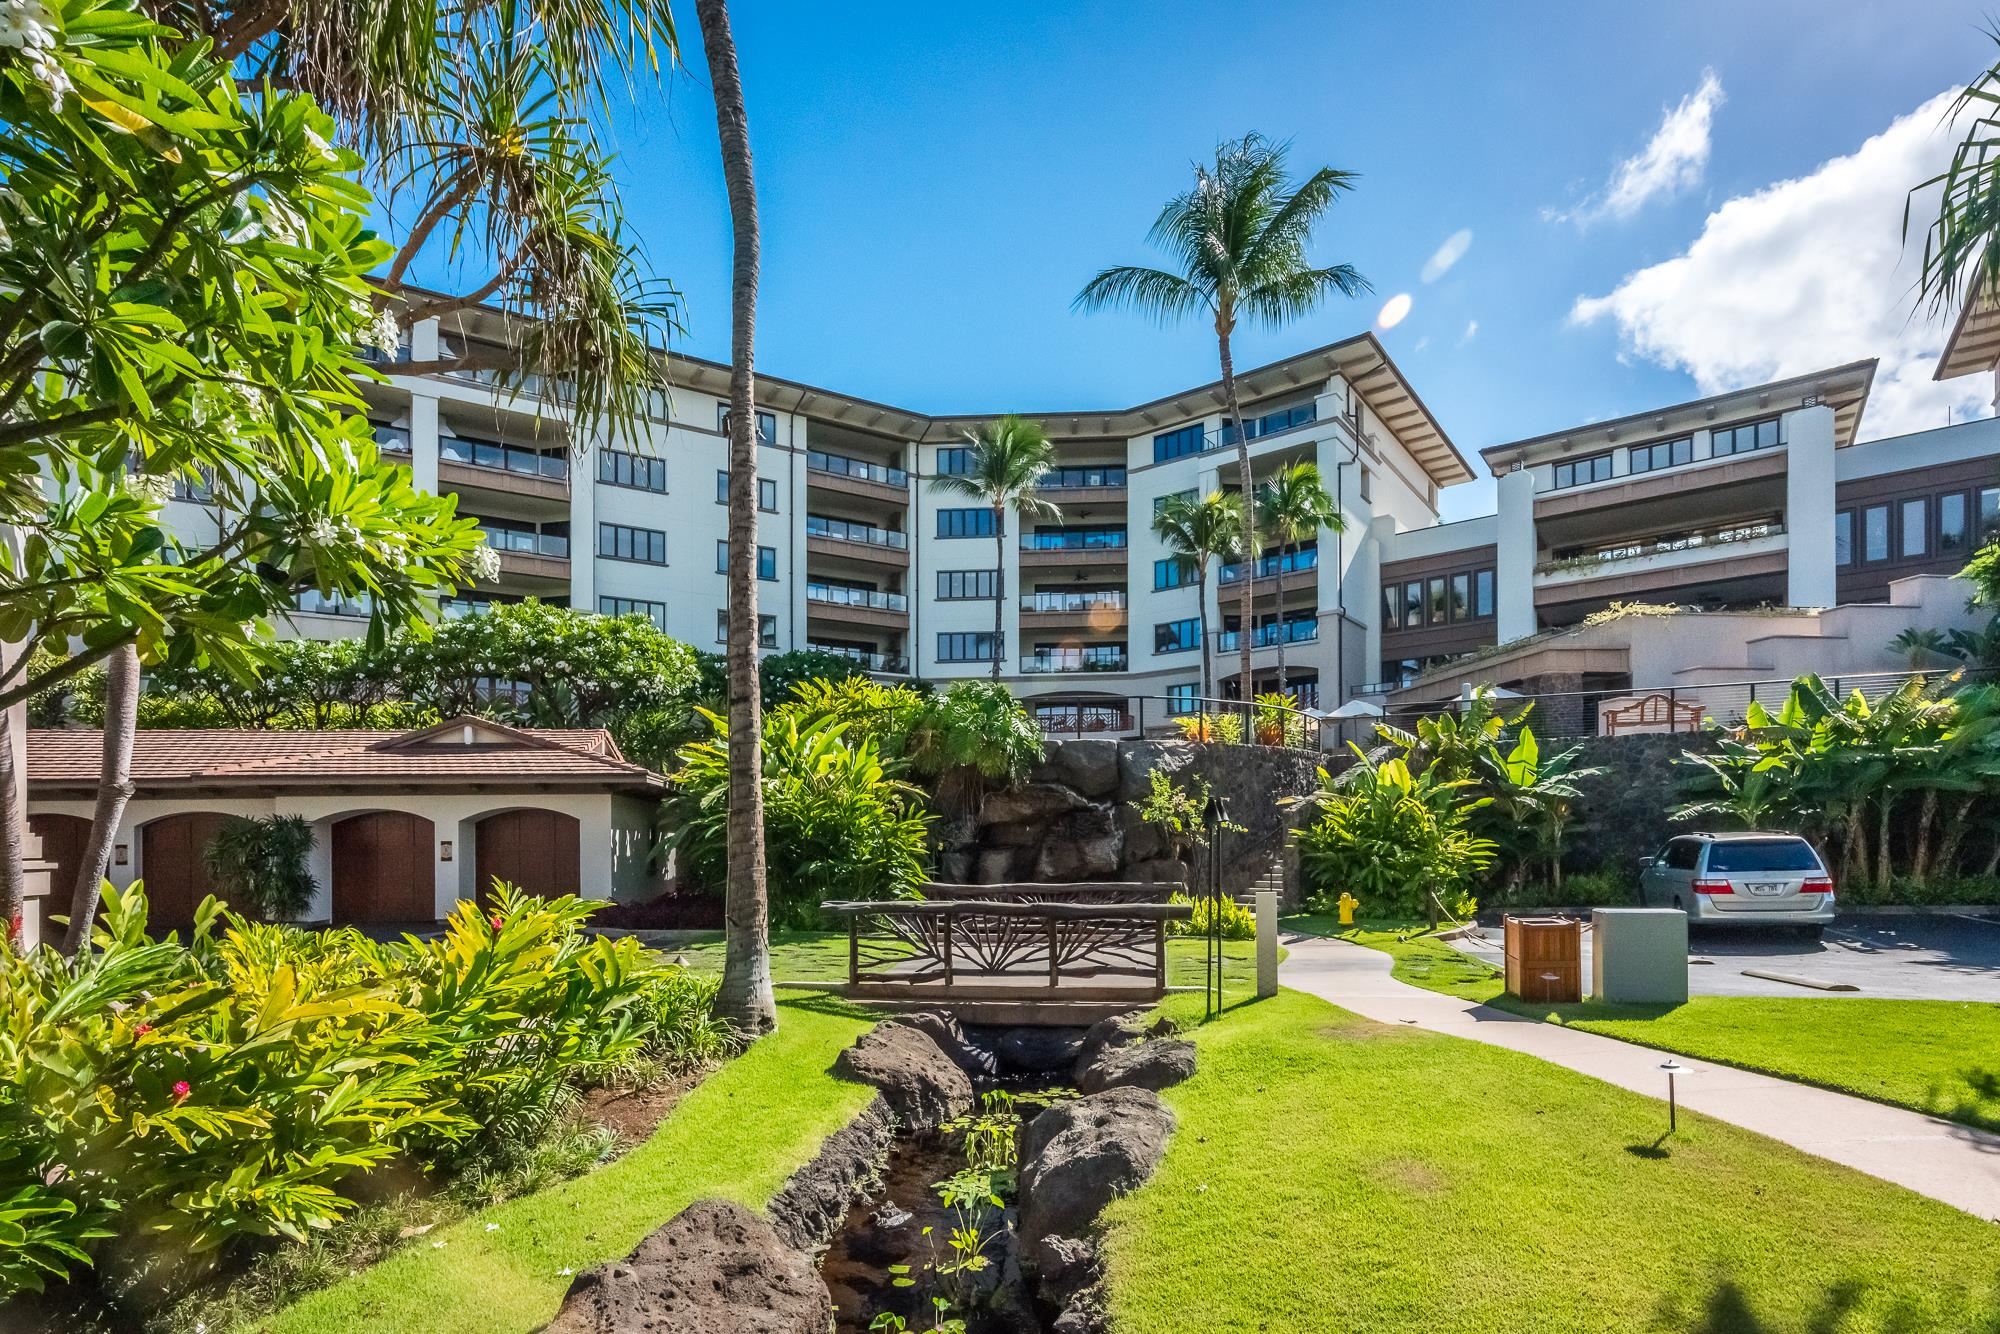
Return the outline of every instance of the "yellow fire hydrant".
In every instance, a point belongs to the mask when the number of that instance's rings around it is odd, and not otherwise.
[[[1344,926],[1351,926],[1354,922],[1354,913],[1360,901],[1347,892],[1343,892],[1337,903],[1339,919],[1339,923]]]

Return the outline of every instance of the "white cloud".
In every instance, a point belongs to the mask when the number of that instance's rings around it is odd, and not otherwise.
[[[1683,254],[1627,275],[1608,295],[1578,298],[1570,315],[1578,325],[1611,319],[1621,332],[1622,353],[1690,373],[1704,396],[1869,357],[1881,358],[1862,429],[1865,439],[1942,426],[1949,408],[1953,419],[1981,415],[1991,385],[1981,376],[1934,384],[1931,377],[1949,329],[1917,309],[1912,286],[1921,253],[1903,245],[1902,224],[1907,189],[1940,171],[1959,135],[1942,121],[1955,94],[1946,92],[1893,122],[1850,154],[1829,160],[1808,174],[1727,201],[1708,216],[1700,233]],[[1925,217],[1924,200],[1912,204],[1912,218]]]
[[[1413,299],[1409,293],[1399,293],[1392,296],[1384,303],[1377,317],[1377,328],[1384,330],[1391,329],[1402,322],[1409,314],[1413,305]]]
[[[1475,319],[1469,319],[1458,341],[1461,346],[1471,341],[1479,334],[1479,322]]]
[[[1699,87],[1673,107],[1665,110],[1660,125],[1641,153],[1619,162],[1603,192],[1570,211],[1544,210],[1544,217],[1583,225],[1603,217],[1630,218],[1652,199],[1669,197],[1700,182],[1710,155],[1712,122],[1716,108],[1725,100],[1721,83],[1713,70],[1705,70]]]
[[[1430,343],[1429,335],[1425,335],[1419,337],[1412,349],[1413,353],[1420,353],[1426,350]]]
[[[1473,234],[1470,229],[1460,229],[1447,238],[1437,249],[1421,270],[1421,280],[1426,284],[1434,282],[1450,270],[1466,253],[1472,242]]]

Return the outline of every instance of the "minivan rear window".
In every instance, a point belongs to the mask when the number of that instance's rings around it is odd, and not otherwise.
[[[1720,873],[1736,873],[1778,871],[1817,871],[1822,868],[1812,847],[1802,840],[1790,839],[1717,842],[1710,846],[1707,864],[1708,871]]]

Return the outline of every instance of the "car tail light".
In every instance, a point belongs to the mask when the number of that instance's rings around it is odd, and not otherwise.
[[[1694,893],[1706,895],[1733,894],[1733,885],[1727,880],[1695,879],[1691,887]]]
[[[1834,884],[1830,878],[1824,876],[1808,877],[1801,885],[1799,892],[1813,894],[1830,894],[1834,892]]]

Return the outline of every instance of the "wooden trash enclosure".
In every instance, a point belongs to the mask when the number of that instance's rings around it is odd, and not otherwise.
[[[1559,917],[1518,917],[1510,915],[1503,918],[1505,992],[1521,1000],[1539,1004],[1579,1003],[1582,997],[1581,920]]]

